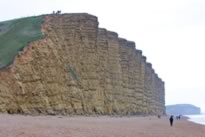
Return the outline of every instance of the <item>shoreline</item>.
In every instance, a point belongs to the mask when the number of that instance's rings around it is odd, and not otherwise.
[[[187,117],[187,121],[197,124],[204,126],[205,126],[205,120],[204,122],[205,118],[205,115],[203,114],[198,114],[200,115],[195,115],[185,116]],[[195,118],[196,117],[198,118]]]
[[[54,137],[201,137],[205,135],[205,126],[189,121],[184,116],[182,119],[178,120],[175,119],[172,128],[169,124],[169,116],[162,116],[160,119],[155,116],[137,117],[132,116],[128,117],[124,117],[96,116],[98,117],[90,116],[60,116],[62,115],[54,116],[41,116],[21,115],[13,114],[15,115],[4,114],[0,114],[0,133],[1,137]]]

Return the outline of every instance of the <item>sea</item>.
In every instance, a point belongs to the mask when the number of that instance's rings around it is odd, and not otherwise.
[[[199,115],[186,115],[189,119],[188,120],[195,123],[205,125],[205,114],[201,114]]]

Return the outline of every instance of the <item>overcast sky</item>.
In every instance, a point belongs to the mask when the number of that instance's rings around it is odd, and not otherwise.
[[[129,40],[135,41],[137,49],[141,49],[149,62],[153,63],[153,67],[159,75],[165,82],[166,94],[166,104],[189,103],[201,107],[203,112],[205,112],[205,53],[205,0],[100,0],[39,0],[0,0],[0,21],[16,18],[37,15],[50,13],[54,10],[60,10],[64,13],[82,12],[86,12],[97,16],[101,27],[117,32],[121,38],[123,37]]]

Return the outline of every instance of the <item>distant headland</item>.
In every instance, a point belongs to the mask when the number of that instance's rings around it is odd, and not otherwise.
[[[199,107],[189,104],[178,104],[174,105],[167,105],[166,108],[166,112],[167,114],[171,114],[180,115],[178,114],[184,115],[199,114],[201,114],[201,109]]]

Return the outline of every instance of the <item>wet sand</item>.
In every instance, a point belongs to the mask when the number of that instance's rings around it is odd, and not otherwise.
[[[0,114],[0,137],[205,137],[205,126],[201,125],[195,124],[184,119],[176,121],[175,119],[173,127],[170,127],[168,117],[162,117],[160,120],[156,117],[110,117],[106,116],[94,117],[83,117],[77,116],[73,117],[65,116],[32,116],[14,115]]]

